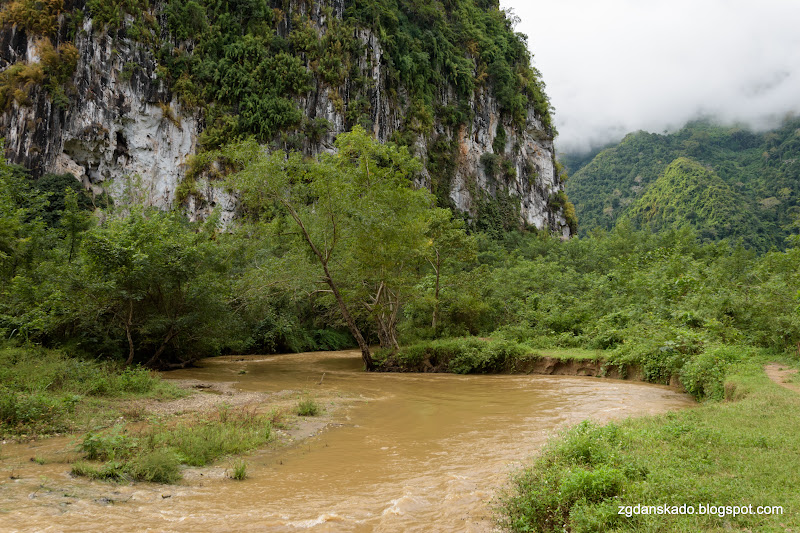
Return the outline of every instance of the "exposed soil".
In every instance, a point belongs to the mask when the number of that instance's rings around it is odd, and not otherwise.
[[[637,365],[613,366],[602,360],[582,359],[562,359],[538,355],[521,361],[515,360],[512,367],[506,369],[506,373],[517,374],[556,375],[571,376],[586,376],[637,381],[645,381],[642,369]],[[411,367],[401,365],[393,360],[389,360],[381,367],[381,371],[394,372],[448,373],[448,362],[433,362],[429,359],[425,359],[415,366]],[[676,375],[670,378],[669,386],[679,390],[684,390]]]
[[[792,382],[793,376],[799,373],[797,369],[788,368],[787,366],[777,363],[771,363],[764,366],[765,373],[772,381],[781,386],[795,392],[800,393],[800,383]]]

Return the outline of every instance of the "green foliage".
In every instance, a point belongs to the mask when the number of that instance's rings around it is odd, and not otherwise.
[[[271,420],[269,415],[261,414],[249,409],[233,409],[222,407],[213,418],[180,423],[172,428],[156,428],[142,437],[145,450],[165,448],[173,450],[184,464],[195,466],[204,466],[223,456],[240,453],[261,446],[271,440]]]
[[[493,340],[469,337],[434,340],[403,347],[387,365],[395,363],[402,369],[412,371],[422,371],[427,368],[444,368],[449,372],[461,374],[476,373],[493,373],[507,371],[512,368],[515,362],[521,359],[531,351],[528,346],[504,339]]]
[[[79,449],[87,460],[95,463],[77,462],[71,471],[75,475],[118,481],[128,479],[161,483],[176,483],[181,477],[179,465],[204,466],[223,456],[239,453],[264,445],[271,439],[271,414],[263,415],[252,410],[223,407],[213,417],[182,422],[172,426],[156,426],[135,434],[118,426],[102,432],[90,432],[85,435]],[[246,475],[246,463],[239,461],[234,471],[240,474],[234,479],[244,479]]]
[[[752,351],[739,346],[735,347],[723,346],[708,349],[701,354],[687,362],[681,369],[680,380],[687,392],[698,399],[724,400],[724,384],[728,369],[733,364],[747,359],[752,355]]]
[[[308,397],[301,399],[298,403],[296,411],[298,416],[316,416],[321,412],[321,408],[317,402],[313,398]]]
[[[75,396],[59,396],[43,393],[27,393],[10,390],[4,385],[0,387],[0,428],[3,432],[20,433],[50,433],[66,430],[69,426],[66,417],[74,411]]]
[[[15,0],[6,2],[0,11],[0,25],[14,25],[22,27],[30,33],[36,35],[51,35],[55,32],[59,14],[63,11],[63,0]]]
[[[459,98],[468,98],[477,87],[490,83],[500,104],[501,112],[519,128],[525,128],[528,108],[532,106],[548,132],[553,133],[549,102],[543,91],[544,87],[538,71],[531,66],[524,36],[513,31],[512,20],[493,2],[487,5],[463,0],[441,4],[424,5],[408,0],[370,2],[359,0],[348,8],[348,14],[380,35],[382,44],[391,59],[390,73],[416,97],[430,104],[438,88],[444,83],[454,87]]]
[[[0,72],[0,110],[7,111],[14,102],[19,105],[30,105],[30,101],[29,97],[32,89],[43,82],[44,78],[44,73],[40,63],[25,63],[19,62]]]
[[[110,31],[125,29],[128,37],[136,41],[155,45],[160,29],[157,21],[151,12],[150,0],[88,0],[86,4],[93,22],[101,28]],[[133,23],[126,23],[126,15],[133,19]]]
[[[648,187],[647,191],[630,206],[624,216],[637,225],[657,230],[668,228],[679,228],[685,225],[694,226],[702,239],[715,240],[725,238],[744,239],[750,236],[752,231],[758,232],[758,222],[752,214],[740,210],[743,200],[716,175],[696,162],[686,158],[679,158],[672,162],[658,179]],[[755,243],[747,239],[744,244],[754,248]]]
[[[79,181],[71,174],[56,174],[48,173],[43,175],[32,184],[43,194],[47,196],[47,204],[42,215],[42,221],[50,227],[61,225],[65,227],[78,224],[83,228],[78,231],[85,231],[89,226],[80,224],[77,220],[62,220],[63,215],[76,216],[81,212],[86,214],[93,209],[92,201],[87,192]]]
[[[625,463],[619,451],[623,446],[618,427],[612,424],[601,428],[585,420],[577,426],[563,433],[558,440],[552,441],[532,466],[516,474],[512,481],[513,491],[501,497],[501,525],[512,531],[560,531],[573,528],[576,519],[586,520],[584,506],[614,500],[623,495],[625,486],[629,483],[639,481],[647,475],[646,470],[636,463]],[[609,514],[603,522],[604,530],[610,529],[617,519],[616,514]]]
[[[435,118],[454,127],[467,121],[469,100],[478,87],[489,84],[500,103],[502,113],[518,128],[525,128],[530,107],[552,134],[550,107],[537,71],[531,66],[524,36],[513,32],[512,22],[497,5],[481,6],[467,0],[430,9],[415,2],[359,2],[349,5],[340,19],[326,7],[325,27],[318,29],[306,16],[283,6],[275,10],[263,0],[242,1],[227,6],[208,0],[196,0],[188,3],[171,0],[164,9],[170,40],[161,43],[158,55],[172,88],[189,107],[211,102],[229,107],[236,126],[211,146],[222,146],[240,136],[255,135],[260,142],[276,141],[279,135],[290,137],[304,127],[294,97],[323,90],[346,119],[346,127],[371,127],[370,73],[359,66],[365,59],[369,69],[372,59],[357,36],[360,27],[374,30],[387,54],[389,90],[395,95],[402,86],[410,96],[403,126],[406,133],[430,134]],[[96,19],[119,25],[119,13],[131,12],[125,3],[104,5],[103,9],[90,3]],[[455,89],[457,102],[438,107],[438,86],[449,85]],[[187,41],[199,43],[188,53]]]
[[[31,105],[30,96],[34,88],[43,85],[56,105],[65,110],[68,103],[65,87],[71,89],[69,81],[77,66],[78,56],[78,51],[72,43],[62,43],[55,49],[48,38],[44,38],[37,43],[38,53],[41,61],[32,63],[18,62],[3,71],[0,75],[0,110],[8,110],[14,102],[18,105]]]
[[[177,483],[181,478],[180,467],[180,461],[178,455],[170,450],[160,449],[155,449],[137,456],[130,464],[128,470],[129,474],[137,481],[142,481],[165,484]]]
[[[296,229],[285,243],[296,272],[299,262],[312,279],[329,287],[341,317],[367,356],[368,350],[350,309],[366,309],[368,320],[374,323],[382,346],[396,345],[396,324],[405,288],[413,284],[412,268],[425,250],[426,209],[434,203],[428,190],[411,188],[411,178],[420,168],[419,162],[411,157],[404,147],[376,142],[359,126],[351,132],[337,137],[335,154],[323,154],[313,160],[304,160],[300,154],[277,151],[267,154],[251,140],[223,150],[220,155],[241,171],[230,176],[229,184],[239,192],[248,217],[282,231],[287,225]]]
[[[238,481],[242,481],[248,477],[247,470],[247,463],[243,460],[239,460],[234,462],[232,466],[232,471],[229,475],[230,478]]]
[[[503,233],[521,229],[520,198],[501,188],[497,188],[494,195],[482,189],[476,192],[477,211],[473,225],[475,230],[483,232],[497,239],[502,237]]]
[[[0,350],[0,434],[49,433],[68,430],[72,427],[71,415],[85,396],[104,397],[151,396],[175,397],[178,391],[147,370],[135,367],[122,369],[112,365],[80,360],[58,351],[28,346],[23,347],[3,346]]]
[[[195,350],[213,351],[219,338],[213,332],[224,325],[224,307],[223,286],[217,276],[222,260],[217,255],[218,247],[202,233],[195,233],[178,217],[172,214],[135,212],[127,217],[110,219],[87,234],[83,248],[87,278],[85,289],[89,297],[79,318],[118,332],[119,339],[127,344],[127,363],[139,361],[151,366],[162,366],[174,361],[186,361]]]

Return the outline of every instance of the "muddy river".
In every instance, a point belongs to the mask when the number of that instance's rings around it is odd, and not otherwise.
[[[30,458],[70,444],[69,439],[52,439],[28,445],[5,445],[0,453],[0,531],[221,531],[409,532],[492,531],[491,504],[496,489],[507,480],[509,471],[531,457],[556,430],[586,418],[601,421],[682,408],[693,404],[688,397],[663,386],[586,377],[518,375],[464,376],[441,374],[368,374],[361,371],[359,352],[348,351],[274,356],[205,360],[199,368],[168,373],[167,378],[234,381],[241,390],[275,392],[290,390],[317,398],[328,407],[327,428],[295,445],[255,452],[247,456],[249,479],[237,482],[217,474],[222,468],[196,471],[178,486],[146,484],[120,485],[71,478],[66,463],[34,464]]]

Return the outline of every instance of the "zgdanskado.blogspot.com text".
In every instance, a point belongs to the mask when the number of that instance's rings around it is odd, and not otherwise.
[[[642,505],[638,504],[631,506],[618,506],[618,514],[630,517],[637,515],[716,515],[720,517],[744,515],[783,515],[783,506],[728,505],[699,504],[695,505],[686,504],[680,505]]]

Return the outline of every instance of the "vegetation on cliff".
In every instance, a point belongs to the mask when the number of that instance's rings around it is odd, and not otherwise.
[[[121,85],[135,78],[153,86],[165,116],[178,121],[170,99],[177,96],[181,113],[195,115],[201,126],[198,151],[211,150],[247,137],[277,149],[314,152],[330,130],[348,131],[358,124],[368,130],[375,126],[392,133],[394,142],[419,150],[419,136],[426,139],[424,150],[433,191],[442,207],[449,207],[454,168],[444,162],[453,159],[458,131],[469,126],[482,101],[496,102],[499,125],[495,150],[505,149],[506,127],[519,133],[529,130],[528,120],[537,120],[546,139],[554,136],[550,107],[539,72],[532,66],[525,36],[514,31],[514,22],[496,1],[461,0],[426,4],[408,0],[357,1],[344,4],[295,2],[285,0],[189,1],[114,0],[77,2],[13,0],[1,3],[0,28],[34,37],[38,62],[11,55],[16,63],[0,74],[0,111],[33,104],[41,94],[36,89],[44,85],[51,100],[66,110],[70,101],[81,97],[70,83],[79,58],[74,44],[85,38],[132,51],[153,62],[130,61],[109,80]],[[377,105],[391,109],[385,124],[375,125]],[[182,202],[193,192],[191,175],[179,194]],[[518,213],[516,219],[503,220],[503,224],[520,225]],[[371,47],[379,47],[383,53],[375,54]],[[484,203],[494,203],[493,193]]]

